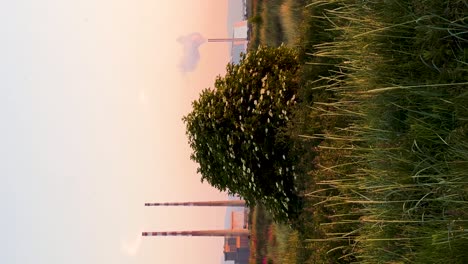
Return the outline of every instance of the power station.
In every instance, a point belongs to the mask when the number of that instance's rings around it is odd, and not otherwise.
[[[249,262],[250,250],[250,244],[249,240],[250,236],[250,232],[248,226],[247,216],[248,212],[245,201],[241,200],[229,200],[225,201],[213,201],[193,202],[163,203],[145,203],[145,206],[153,207],[162,206],[214,206],[237,207],[244,207],[243,212],[235,211],[231,212],[231,229],[213,230],[201,230],[179,231],[162,231],[142,232],[142,236],[146,237],[161,236],[183,236],[224,237],[224,248],[223,246],[224,257],[226,261],[234,261],[235,264],[246,264]]]
[[[248,228],[248,218],[249,210],[244,200],[229,200],[225,201],[215,201],[187,202],[145,203],[145,206],[151,207],[166,206],[213,206],[236,207],[243,207],[243,211],[231,211],[230,229],[216,230],[201,230],[179,231],[162,231],[142,232],[142,236],[147,237],[187,236],[208,237],[224,237],[224,248],[223,246],[224,258],[227,261],[234,261],[235,264],[248,264],[250,253],[250,232]],[[233,30],[233,34],[231,38],[211,38],[206,41],[213,43],[231,43],[231,62],[235,64],[239,63],[242,53],[246,53],[248,41],[248,22],[245,20],[234,24]],[[246,14],[246,10],[243,12]],[[245,10],[245,2],[244,7]]]

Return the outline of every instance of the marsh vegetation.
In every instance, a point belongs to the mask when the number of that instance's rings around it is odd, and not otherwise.
[[[461,0],[413,0],[367,1],[345,0],[278,1],[258,1],[257,5],[262,22],[253,26],[251,50],[258,43],[273,45],[284,42],[301,50],[302,74],[295,117],[288,128],[295,146],[309,146],[307,152],[299,158],[297,166],[303,172],[296,183],[302,187],[305,206],[299,219],[294,220],[293,229],[272,224],[269,230],[275,230],[277,241],[267,238],[269,248],[263,257],[256,257],[257,263],[265,258],[274,263],[466,263],[468,259],[467,247],[468,203],[468,2]],[[277,11],[287,2],[297,15],[294,20]],[[295,28],[295,37],[290,36],[277,28]],[[281,258],[271,252],[281,252],[291,254],[288,259]],[[292,238],[294,247],[285,250],[283,245]],[[282,32],[280,38],[268,32]]]

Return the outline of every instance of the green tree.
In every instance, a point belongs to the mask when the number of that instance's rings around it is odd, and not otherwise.
[[[297,197],[294,185],[295,172],[293,155],[290,155],[290,140],[283,132],[291,117],[293,108],[296,103],[297,75],[299,64],[298,54],[292,49],[281,46],[277,48],[261,47],[243,56],[238,65],[228,64],[226,75],[215,80],[215,89],[204,89],[197,100],[192,103],[193,111],[183,118],[186,125],[189,143],[193,151],[191,158],[199,164],[198,170],[202,177],[202,181],[206,180],[217,189],[242,196],[250,206],[259,201],[266,206],[278,220],[285,220],[294,210]]]

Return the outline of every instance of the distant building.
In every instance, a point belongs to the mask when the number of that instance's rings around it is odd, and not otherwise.
[[[249,260],[250,252],[250,240],[248,236],[232,236],[230,237],[225,237],[224,250],[225,261],[234,261],[235,264],[248,264]],[[240,229],[248,229],[248,217],[249,209],[245,207],[243,211],[235,211],[231,212],[231,229],[235,230]]]
[[[231,62],[237,65],[240,61],[241,55],[241,53],[246,53],[247,51],[248,39],[248,24],[246,20],[242,21],[241,21],[234,24],[233,33],[233,39],[237,39],[238,40],[232,42],[231,55]]]
[[[234,261],[235,264],[249,264],[250,250],[249,248],[237,248],[237,249],[230,251],[225,251],[224,253],[225,257],[225,261]]]

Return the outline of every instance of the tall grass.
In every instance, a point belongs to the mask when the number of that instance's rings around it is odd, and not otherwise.
[[[284,43],[291,45],[295,45],[299,39],[299,30],[302,17],[302,13],[301,2],[296,0],[284,0],[281,4],[279,8],[279,18],[280,20]]]
[[[301,255],[301,251],[298,249],[302,247],[302,242],[297,231],[292,231],[289,227],[279,224],[275,223],[271,225],[271,231],[272,235],[269,241],[268,254],[270,259],[272,263],[303,263],[303,259]]]
[[[261,13],[262,22],[262,26],[260,30],[260,36],[261,44],[269,46],[277,46],[281,44],[282,40],[282,35],[281,25],[279,19],[277,15],[279,12],[279,7],[282,0],[274,0],[272,1],[263,1],[261,7],[262,12]]]
[[[306,246],[299,232],[283,224],[273,222],[273,220],[261,205],[257,205],[251,212],[252,223],[251,228],[251,239],[252,247],[249,263],[257,263],[262,264],[267,263],[271,264],[284,263],[296,263],[301,264],[306,262],[310,254],[310,250],[306,248]]]
[[[271,223],[269,231],[276,234],[275,246],[260,252],[281,263],[468,263],[468,132],[468,2],[464,0],[309,0],[299,13],[297,6],[300,0],[258,1],[256,6],[261,8],[263,24],[257,33],[263,44],[275,45],[299,37],[304,56],[303,78],[304,86],[299,95],[303,103],[289,132],[297,136],[299,145],[309,150],[299,160],[301,169],[308,172],[303,174],[306,204],[297,233]],[[262,241],[270,241],[265,234]],[[263,260],[256,255],[256,261]]]
[[[322,36],[331,33],[329,40],[315,44],[309,54],[312,68],[332,65],[325,74],[314,76],[309,83],[311,93],[322,91],[333,95],[306,107],[324,123],[329,123],[313,133],[303,133],[302,138],[322,141],[318,148],[319,157],[314,161],[319,169],[311,171],[312,182],[305,196],[309,198],[309,209],[315,223],[310,223],[308,242],[324,257],[316,261],[378,263],[467,263],[468,257],[468,114],[468,3],[464,1],[440,1],[405,0],[373,1],[330,0],[326,1],[313,1],[305,8],[322,10],[322,15],[313,17],[329,25]]]
[[[249,45],[251,49],[256,49],[259,45],[278,46],[282,44],[291,45],[296,45],[299,38],[300,26],[306,0],[251,0],[252,12],[250,16],[261,18],[255,23],[251,23],[251,33]]]

